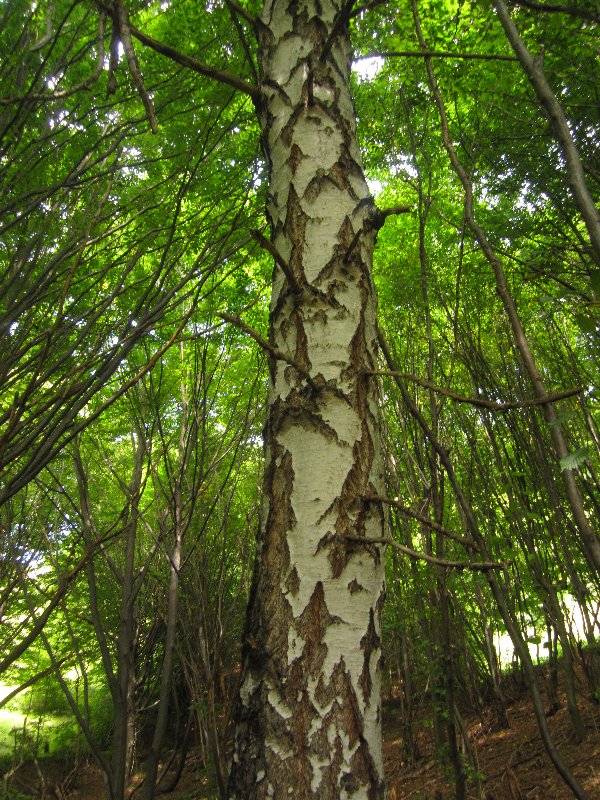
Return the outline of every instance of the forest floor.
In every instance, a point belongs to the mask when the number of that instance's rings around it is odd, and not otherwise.
[[[502,730],[493,725],[493,710],[485,706],[479,714],[465,713],[463,719],[480,782],[479,791],[473,780],[469,781],[467,798],[474,800],[571,800],[573,795],[555,771],[540,740],[530,702],[524,690],[516,694],[515,690],[507,710],[510,727]],[[414,729],[419,757],[413,765],[403,763],[403,745],[398,700],[392,695],[384,701],[384,757],[390,800],[450,800],[455,797],[451,771],[440,767],[434,755],[432,726],[425,707],[415,723]],[[35,763],[27,762],[10,779],[10,788],[23,794],[3,794],[3,786],[0,780],[0,797],[45,800],[104,800],[106,795],[101,775],[93,763],[81,763],[75,768],[57,759],[42,759]],[[581,684],[580,707],[588,735],[582,744],[573,741],[565,699],[559,688],[560,709],[547,718],[553,741],[568,767],[592,800],[600,800],[600,705],[588,701]],[[201,770],[200,759],[192,754],[176,790],[159,796],[168,800],[216,800],[217,792],[207,784],[206,770]]]

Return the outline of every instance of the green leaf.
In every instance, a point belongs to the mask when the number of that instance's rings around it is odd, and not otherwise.
[[[588,447],[581,447],[560,459],[560,463],[562,471],[569,469],[577,469],[585,460],[589,454]]]

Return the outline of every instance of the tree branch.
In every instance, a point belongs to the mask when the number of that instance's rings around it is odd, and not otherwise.
[[[335,38],[344,26],[348,24],[352,13],[352,8],[355,0],[346,0],[346,2],[341,10],[340,10],[326,42],[320,55],[321,62],[324,62],[328,55],[334,42]]]
[[[497,13],[508,40],[534,90],[562,151],[566,166],[566,175],[573,199],[582,217],[589,234],[592,257],[600,267],[600,217],[592,194],[587,184],[579,150],[573,136],[569,122],[561,105],[547,79],[540,58],[534,58],[522,39],[516,26],[512,19],[504,0],[496,0],[495,4]]]
[[[281,269],[286,277],[295,294],[301,294],[302,288],[298,283],[289,265],[275,247],[272,242],[267,239],[261,232],[255,229],[251,231],[252,237],[257,241],[259,245],[271,255],[276,263]]]
[[[239,19],[240,11],[240,6],[239,6],[231,0],[225,0],[232,20],[236,29],[237,34],[252,72],[253,78],[258,83],[258,75],[246,36],[242,25]]]
[[[226,0],[228,6],[249,23],[254,26],[257,22],[257,18],[252,15],[244,8],[238,3],[233,0]]]
[[[361,236],[370,228],[378,231],[383,225],[388,216],[406,213],[412,211],[412,206],[393,206],[387,209],[375,209],[371,217],[366,220],[363,225],[355,234],[343,257],[345,264],[349,259]]]
[[[398,377],[416,384],[461,403],[466,403],[493,411],[505,412],[509,410],[527,408],[556,401],[580,394],[586,388],[582,386],[567,390],[549,393],[543,398],[535,398],[522,401],[499,403],[481,398],[476,398],[464,396],[444,387],[438,387],[425,380],[411,374],[396,372],[389,370],[375,370],[364,373],[368,375],[376,375]]]
[[[365,496],[364,500],[368,502],[383,503],[391,506],[395,508],[404,515],[422,523],[431,529],[471,549],[478,549],[475,541],[452,531],[444,527],[438,523],[390,498],[380,496],[373,495],[369,496]]]
[[[217,312],[216,315],[224,321],[233,324],[256,341],[260,346],[264,350],[276,359],[286,362],[301,374],[313,388],[317,389],[309,373],[293,359],[282,351],[272,345],[259,333],[245,322],[237,315],[233,315],[226,312]]]
[[[349,536],[345,536],[344,539],[365,544],[383,544],[388,545],[408,556],[416,560],[422,560],[433,565],[448,568],[452,568],[461,570],[466,569],[479,571],[500,570],[507,569],[508,563],[490,562],[470,562],[454,561],[442,559],[423,553],[416,551],[389,538],[383,538],[377,539]]]
[[[530,0],[508,0],[512,4],[527,8],[531,10],[540,11],[548,13],[563,13],[596,22],[600,22],[600,16],[592,11],[586,9],[573,6],[556,5],[533,2]]]
[[[404,58],[419,58],[428,57],[451,58],[477,60],[489,60],[508,61],[513,62],[518,60],[516,56],[497,54],[457,53],[448,51],[444,51],[425,50],[423,51],[376,51],[363,55],[355,57],[355,61],[377,57],[382,58],[394,58],[399,57]]]
[[[158,53],[198,73],[222,83],[229,85],[257,100],[259,96],[259,87],[250,84],[232,73],[212,67],[161,42],[147,35],[131,24],[130,29],[131,35],[143,44]],[[107,5],[101,0],[96,0],[98,6],[114,18],[115,12],[113,8]]]
[[[198,73],[235,88],[256,100],[259,95],[258,87],[248,83],[232,73],[214,68],[163,43],[156,40],[132,26],[131,34],[143,44],[176,62]]]

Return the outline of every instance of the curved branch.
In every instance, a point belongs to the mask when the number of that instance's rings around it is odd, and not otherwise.
[[[131,28],[128,11],[123,0],[115,0],[115,7],[120,37],[127,60],[132,79],[144,106],[149,124],[153,133],[158,133],[158,126],[152,101],[146,89],[141,71],[131,38]]]
[[[516,56],[488,53],[490,54],[478,53],[460,53],[445,51],[426,50],[424,51],[374,51],[367,54],[355,57],[356,61],[365,59],[376,58],[394,58],[398,57],[415,58],[431,57],[465,59],[509,61],[513,62],[518,60]]]
[[[388,545],[416,560],[422,560],[433,565],[446,568],[478,570],[478,571],[501,570],[505,570],[509,565],[509,563],[489,562],[471,562],[453,561],[439,558],[423,553],[416,551],[389,538],[374,539],[361,537],[349,536],[345,536],[344,539],[365,544],[381,544]]]
[[[392,506],[402,514],[418,521],[435,531],[463,545],[472,549],[478,549],[476,542],[472,539],[465,537],[446,528],[438,523],[390,498],[374,496],[365,496],[364,500],[370,502],[383,503]]]
[[[408,373],[400,373],[389,370],[372,370],[364,373],[368,375],[377,375],[393,377],[399,377],[447,397],[457,402],[466,403],[492,411],[502,412],[514,409],[528,408],[553,402],[580,394],[586,388],[582,386],[562,391],[547,393],[544,398],[535,398],[522,401],[518,401],[499,403],[482,398],[467,397],[444,387],[436,386],[428,381]]]
[[[154,39],[131,25],[131,34],[143,44],[176,62],[198,73],[235,88],[240,91],[247,94],[255,100],[260,96],[258,87],[247,82],[232,73],[214,68],[165,44]]]
[[[540,58],[534,58],[526,46],[509,12],[504,0],[496,0],[495,4],[497,13],[507,38],[517,57],[535,93],[562,151],[566,164],[567,179],[575,203],[585,223],[590,238],[592,258],[600,265],[600,216],[586,182],[585,175],[579,152],[570,129],[569,124],[563,109],[547,79]]]

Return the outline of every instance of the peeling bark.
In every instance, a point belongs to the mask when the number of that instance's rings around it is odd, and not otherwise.
[[[376,366],[376,303],[371,270],[378,215],[364,179],[356,137],[354,110],[349,90],[350,47],[345,24],[338,24],[345,5],[340,2],[288,2],[269,0],[257,25],[261,58],[260,95],[257,105],[269,175],[268,213],[272,245],[288,269],[274,268],[270,336],[272,351],[290,356],[286,361],[272,357],[265,441],[266,464],[258,552],[243,649],[243,680],[229,792],[229,798],[384,798],[380,724],[380,616],[383,599],[383,558],[378,540],[384,535],[384,515],[380,504],[368,504],[363,498],[379,494],[383,484],[375,384],[363,374]]]

